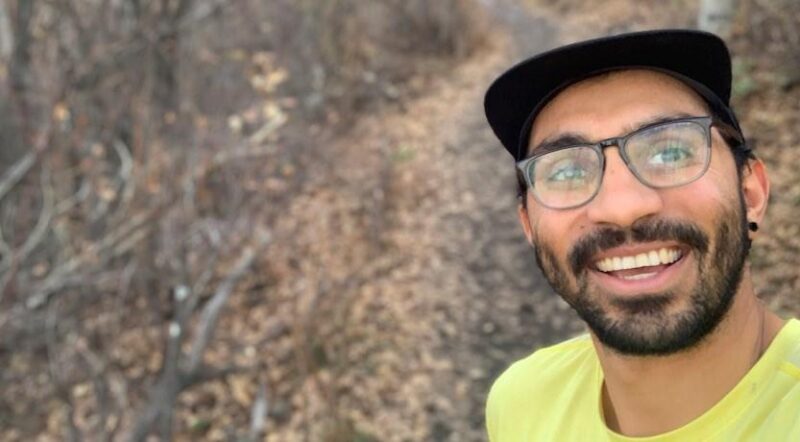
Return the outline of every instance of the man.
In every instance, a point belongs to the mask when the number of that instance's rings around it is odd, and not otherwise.
[[[665,30],[620,35],[561,47],[524,61],[499,77],[486,93],[485,108],[490,125],[516,162],[522,190],[518,213],[527,240],[535,249],[537,262],[550,284],[589,326],[589,334],[539,351],[511,366],[493,385],[487,404],[487,426],[491,441],[777,441],[800,440],[800,320],[783,320],[765,308],[756,296],[746,258],[768,205],[769,183],[764,165],[750,152],[730,105],[731,63],[726,45],[712,34],[685,30]]]

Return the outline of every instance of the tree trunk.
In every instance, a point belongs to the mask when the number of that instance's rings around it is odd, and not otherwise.
[[[698,28],[718,35],[724,39],[729,37],[731,32],[736,14],[738,0],[700,0],[700,8],[698,16]]]

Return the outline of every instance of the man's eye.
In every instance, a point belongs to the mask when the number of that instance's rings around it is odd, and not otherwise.
[[[667,142],[653,150],[653,154],[648,157],[647,164],[653,166],[677,166],[691,162],[692,157],[694,156],[691,148],[680,142]]]
[[[584,179],[587,175],[586,169],[577,164],[573,163],[555,167],[549,172],[547,180],[550,182],[556,182],[575,181]]]

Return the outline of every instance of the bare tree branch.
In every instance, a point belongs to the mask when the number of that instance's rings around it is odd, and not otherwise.
[[[189,356],[188,371],[193,372],[200,366],[203,354],[211,339],[216,328],[216,323],[222,308],[225,304],[236,284],[245,273],[261,250],[270,240],[269,234],[265,232],[258,232],[255,245],[246,249],[226,279],[220,284],[212,298],[204,307],[197,333]]]
[[[41,179],[42,207],[36,225],[17,253],[15,259],[18,263],[23,263],[31,252],[42,242],[48,232],[53,215],[54,199],[54,191],[49,180],[50,175],[48,170],[43,170]]]
[[[31,70],[31,45],[33,38],[30,24],[32,19],[36,0],[17,2],[16,15],[14,19],[15,30],[14,28],[15,37],[9,73],[10,89],[10,97],[15,109],[18,122],[25,143],[32,145],[33,136],[30,115],[31,111],[28,94],[33,76]]]
[[[108,366],[107,362],[96,353],[90,349],[88,344],[85,338],[81,337],[75,341],[75,349],[84,362],[91,374],[91,378],[94,388],[97,407],[100,415],[99,424],[99,433],[103,435],[103,440],[108,441],[112,440],[114,435],[119,427],[119,419],[115,419],[111,428],[106,428],[109,421],[110,413],[114,411],[124,410],[126,405],[126,399],[124,395],[124,389],[112,388],[111,382],[124,383],[119,376],[109,372]],[[108,399],[109,394],[114,400],[115,404],[113,406]]]
[[[10,245],[5,241],[1,223],[0,226],[0,267],[2,266],[2,262],[11,258],[13,251]],[[0,293],[2,293],[2,290],[0,290]]]
[[[58,202],[54,210],[56,216],[64,214],[78,204],[84,202],[91,192],[91,187],[88,181],[84,181],[78,190],[70,197]]]
[[[0,202],[8,193],[28,172],[36,162],[38,157],[35,151],[30,151],[8,169],[0,181]]]
[[[111,143],[120,160],[119,178],[121,182],[122,191],[120,203],[120,206],[127,209],[135,193],[136,185],[133,175],[133,161],[128,146],[118,139]],[[118,213],[124,214],[128,210],[120,210]]]
[[[262,439],[266,428],[266,420],[268,413],[268,402],[266,386],[262,381],[259,387],[258,394],[251,410],[250,440],[255,441]]]
[[[6,2],[0,2],[0,59],[6,61],[11,56],[14,45],[14,37],[11,24],[8,13]]]
[[[267,138],[288,121],[288,116],[282,112],[277,114],[274,118],[269,119],[260,129],[255,132],[247,139],[250,144],[257,145],[263,143]]]
[[[229,2],[226,0],[220,0],[210,1],[204,2],[200,2],[197,7],[186,13],[179,24],[180,29],[185,30],[190,29],[214,15],[219,13]]]
[[[49,171],[43,170],[41,176],[42,207],[36,225],[24,242],[17,251],[9,250],[9,252],[0,263],[0,301],[4,297],[7,286],[14,278],[17,269],[23,265],[28,257],[39,244],[41,244],[50,228],[50,223],[53,215],[54,197],[54,192],[49,181]]]
[[[213,336],[221,311],[239,280],[243,277],[255,259],[271,240],[270,234],[266,230],[258,229],[255,235],[255,244],[245,248],[230,273],[218,286],[210,301],[204,306],[191,351],[187,357],[188,363],[182,364],[181,344],[189,318],[188,314],[172,321],[169,326],[167,342],[161,375],[150,396],[135,422],[129,440],[136,442],[143,441],[150,432],[153,425],[157,423],[161,438],[169,438],[171,434],[172,416],[175,401],[182,390],[194,384],[242,370],[242,367],[207,368],[202,363],[202,357]],[[175,292],[179,302],[185,302],[190,295]],[[179,306],[179,310],[186,308]]]
[[[85,263],[90,260],[97,260],[105,262],[131,249],[137,242],[142,240],[145,236],[140,230],[149,228],[147,224],[158,211],[157,209],[151,209],[150,211],[136,214],[126,223],[119,227],[97,243],[92,244],[80,254],[72,257],[51,271],[45,279],[35,287],[25,305],[30,309],[35,309],[46,303],[52,294],[70,284],[71,281],[82,279],[82,275],[75,272]],[[119,243],[119,247],[113,247]]]
[[[62,378],[63,372],[56,360],[58,357],[57,350],[59,347],[56,336],[58,336],[57,324],[59,317],[55,312],[55,306],[47,310],[45,330],[46,338],[46,352],[50,378],[55,387],[56,393],[66,409],[64,417],[66,421],[68,432],[69,442],[78,442],[83,439],[80,431],[75,421],[75,409],[71,394],[68,387]]]

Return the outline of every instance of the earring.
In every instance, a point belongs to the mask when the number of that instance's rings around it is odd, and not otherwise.
[[[748,225],[748,227],[751,232],[757,232],[759,228],[758,224],[755,222],[749,222]]]

